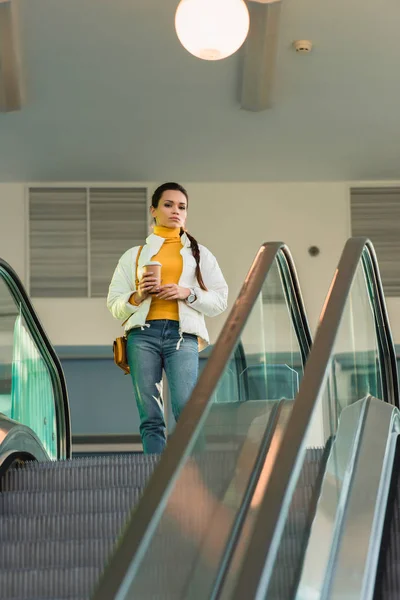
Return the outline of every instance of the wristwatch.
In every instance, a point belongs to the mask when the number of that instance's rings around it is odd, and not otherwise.
[[[194,290],[192,289],[190,289],[190,293],[186,300],[188,304],[192,304],[197,298]]]

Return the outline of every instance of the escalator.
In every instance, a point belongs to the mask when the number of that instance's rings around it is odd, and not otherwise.
[[[351,239],[345,247],[322,313],[320,322],[299,390],[283,435],[279,441],[274,466],[269,474],[262,499],[229,595],[234,600],[248,599],[299,600],[356,598],[360,600],[391,600],[400,596],[400,506],[399,447],[400,423],[398,378],[396,360],[374,248],[367,239]],[[314,461],[309,497],[302,493],[304,473]]]
[[[236,582],[234,575],[242,559],[241,553],[246,544],[263,497],[265,470],[273,471],[276,458],[275,438],[284,435],[301,381],[310,346],[310,336],[293,263],[285,245],[265,243],[259,251],[229,317],[162,457],[133,455],[71,459],[70,426],[66,388],[61,366],[16,274],[6,262],[0,261],[0,473],[0,588],[2,599],[46,599],[129,598],[175,600],[179,598],[229,598]],[[315,489],[321,475],[317,451],[309,449],[307,465],[302,472],[297,502],[316,503]],[[308,514],[293,513],[291,528],[308,526]],[[220,390],[232,376],[231,369],[236,369],[228,402]]]
[[[21,324],[33,339],[10,358],[12,379],[22,401],[25,389],[34,394],[38,380],[44,390],[40,421],[35,422],[36,411],[21,410],[24,420],[15,420],[16,402],[11,400],[10,414],[2,419],[0,521],[0,596],[11,599],[70,598],[164,600],[234,600],[395,599],[400,595],[400,491],[399,460],[400,410],[396,360],[375,253],[368,240],[351,239],[345,247],[324,306],[314,344],[309,354],[310,337],[294,269],[287,249],[279,244],[267,244],[261,249],[172,438],[161,458],[138,456],[68,460],[68,410],[61,370],[40,325],[32,315],[28,299],[16,291],[11,269],[1,266],[16,307],[4,311],[13,327],[12,340],[26,340]],[[220,390],[233,375],[234,382],[228,399]],[[18,428],[17,444],[8,432]],[[43,410],[54,416],[44,424]],[[33,383],[29,379],[30,369],[36,371]],[[17,378],[22,364],[23,384]]]

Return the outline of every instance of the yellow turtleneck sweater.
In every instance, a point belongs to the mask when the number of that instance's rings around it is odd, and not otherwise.
[[[183,259],[180,253],[182,249],[180,234],[180,228],[173,229],[159,226],[154,226],[154,235],[166,238],[160,250],[151,260],[160,262],[162,265],[161,273],[162,285],[178,283],[182,273],[183,265]],[[151,304],[147,320],[167,319],[172,320],[179,321],[178,300],[168,300],[158,299],[154,294]]]

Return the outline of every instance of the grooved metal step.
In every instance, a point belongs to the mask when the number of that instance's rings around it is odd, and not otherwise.
[[[92,464],[87,460],[80,459],[50,463],[29,463],[22,468],[10,470],[2,480],[2,491],[27,491],[31,492],[41,490],[51,491],[66,490],[77,490],[113,487],[143,487],[151,476],[158,461],[156,457],[145,457],[137,455],[134,460],[123,457],[117,457],[113,460],[106,458],[101,460],[95,459]]]
[[[107,457],[85,458],[57,463],[34,463],[10,471],[2,482],[0,500],[0,596],[7,600],[88,600],[111,551],[132,509],[138,501],[146,484],[158,462],[158,456],[131,455]],[[175,600],[182,597],[188,575],[192,568],[200,568],[207,578],[207,560],[201,565],[201,551],[191,536],[187,537],[188,525],[197,528],[196,521],[204,523],[204,505],[198,502],[195,513],[183,513],[180,518],[164,516],[151,545],[151,560],[146,560],[140,570],[139,591],[143,582],[146,591],[139,600]],[[278,599],[286,583],[282,574],[301,552],[302,537],[308,516],[308,509],[320,465],[321,450],[311,450],[307,455],[309,462],[301,473],[290,510],[276,565],[280,574],[273,584],[274,596]],[[222,497],[231,481],[236,467],[236,453],[228,451],[207,454],[196,463],[206,488],[218,497]],[[185,486],[178,486],[176,491],[180,502],[193,502],[192,485],[198,485],[198,472],[189,470],[185,479]],[[212,566],[212,578],[216,575]],[[164,587],[163,595],[158,593]]]
[[[137,503],[142,493],[142,488],[121,487],[116,488],[45,492],[7,492],[0,495],[0,514],[4,516],[21,514],[25,516],[29,515],[68,514],[85,514],[99,512],[117,512],[128,511],[133,505]]]
[[[110,538],[104,537],[100,539],[44,541],[5,543],[0,546],[0,570],[18,570],[62,568],[67,569],[79,567],[98,567],[104,565],[115,543],[115,537]]]
[[[100,538],[103,534],[105,538],[115,537],[119,534],[129,515],[130,509],[119,512],[98,512],[67,515],[35,515],[27,516],[19,514],[0,518],[0,544],[18,540],[24,543],[43,540],[52,541],[67,539],[82,540],[89,538]]]
[[[18,570],[6,572],[0,572],[0,582],[1,598],[16,599],[39,598],[52,600],[58,597],[78,597],[89,598],[92,590],[101,573],[101,567],[82,568],[70,569],[61,568],[53,569],[44,569]]]

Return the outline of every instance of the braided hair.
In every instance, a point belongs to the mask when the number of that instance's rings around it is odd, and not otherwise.
[[[200,266],[200,249],[197,240],[190,234],[181,227],[180,235],[186,234],[191,243],[191,248],[193,256],[196,262],[196,270],[195,272],[197,280],[201,289],[208,291],[202,276]],[[152,199],[152,205],[154,208],[158,208],[159,203],[164,192],[172,190],[181,192],[186,198],[188,206],[189,200],[188,194],[185,188],[179,184],[174,182],[168,182],[158,187],[153,194]]]

